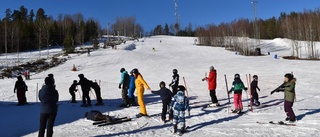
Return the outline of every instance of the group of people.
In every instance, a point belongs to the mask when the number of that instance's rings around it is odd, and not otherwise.
[[[82,94],[82,102],[81,106],[83,107],[92,106],[91,101],[89,94],[90,94],[91,88],[94,90],[96,97],[97,101],[95,105],[97,106],[101,106],[104,105],[103,100],[101,96],[101,89],[99,85],[96,81],[94,82],[85,78],[83,74],[79,74],[78,76],[80,80],[77,83],[77,80],[74,80],[72,85],[70,86],[69,91],[70,95],[72,96],[71,99],[70,103],[77,103],[75,99],[76,97],[75,92],[77,92],[78,91],[77,86],[79,85],[81,86]]]
[[[185,130],[185,119],[186,111],[189,116],[190,114],[189,98],[185,96],[185,87],[179,84],[179,75],[177,69],[173,69],[172,81],[169,85],[172,89],[172,91],[166,87],[166,83],[162,81],[159,84],[160,89],[155,91],[150,89],[150,88],[137,68],[130,71],[130,76],[124,68],[120,68],[121,75],[121,79],[119,84],[119,88],[122,89],[122,102],[121,107],[137,106],[135,99],[134,93],[136,89],[138,103],[140,110],[136,117],[148,116],[144,99],[144,94],[145,88],[152,93],[160,96],[162,100],[162,109],[161,118],[163,122],[166,122],[166,116],[169,112],[169,119],[173,124],[174,133],[182,134]],[[46,126],[47,128],[47,136],[52,136],[53,132],[53,127],[58,108],[57,104],[59,97],[58,91],[55,88],[55,81],[52,74],[50,74],[44,79],[45,85],[39,90],[39,98],[41,102],[40,127],[39,132],[39,136],[44,136]],[[97,103],[94,105],[104,105],[101,96],[100,87],[97,82],[93,82],[85,78],[83,74],[77,75],[80,79],[78,83],[75,79],[69,90],[72,97],[71,103],[76,103],[75,96],[75,92],[77,92],[77,85],[80,85],[82,90],[82,106],[91,106],[91,102],[89,94],[90,88],[94,88],[97,98]],[[285,111],[287,116],[285,120],[291,122],[296,122],[296,117],[292,109],[295,97],[295,84],[296,78],[290,73],[284,75],[284,83],[270,93],[279,92],[284,92],[285,96],[285,103],[284,101]],[[242,90],[247,90],[247,88],[242,81],[239,74],[235,74],[231,89],[227,92],[230,94],[233,90],[234,94],[234,108],[233,113],[239,113],[243,110],[242,99]],[[209,76],[202,79],[202,81],[207,81],[208,85],[209,94],[211,98],[211,102],[210,107],[216,107],[220,106],[216,95],[217,77],[217,73],[214,67],[211,65]],[[17,81],[14,88],[14,92],[17,92],[18,100],[18,105],[23,105],[27,103],[26,101],[25,92],[29,89],[20,75]],[[258,91],[257,90],[261,91],[258,85],[258,76],[254,74],[253,79],[250,85],[251,89],[251,96],[250,98],[253,105],[260,106]]]
[[[284,106],[285,110],[284,110],[287,116],[285,120],[290,122],[294,122],[296,121],[296,117],[293,111],[292,107],[294,102],[295,96],[295,85],[296,77],[295,79],[292,73],[288,73],[284,75],[284,83],[270,93],[272,94],[275,92],[284,92],[284,100],[285,98]],[[247,91],[247,88],[242,81],[239,74],[235,74],[234,76],[234,80],[232,84],[232,88],[228,91],[229,95],[233,90],[234,94],[234,109],[231,113],[241,113],[243,109],[242,100],[242,92],[243,90]],[[220,106],[216,94],[216,77],[217,73],[213,66],[211,66],[209,76],[202,79],[202,81],[207,81],[208,83],[208,88],[212,103],[207,106],[212,107]],[[260,106],[259,97],[257,90],[260,91],[260,89],[258,85],[258,77],[257,75],[253,75],[253,79],[251,83],[250,84],[250,99],[251,105]]]

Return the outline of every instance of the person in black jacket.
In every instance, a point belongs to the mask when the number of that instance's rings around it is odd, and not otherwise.
[[[44,137],[46,126],[47,128],[47,137],[52,137],[53,133],[53,128],[56,116],[57,116],[58,107],[57,103],[59,99],[59,95],[58,92],[53,84],[53,82],[52,78],[46,77],[45,80],[45,85],[40,89],[39,94],[39,100],[41,101],[40,120],[40,126],[38,134],[39,137]]]
[[[179,83],[179,77],[178,70],[177,69],[173,69],[173,76],[171,77],[173,77],[172,81],[169,85],[169,87],[172,87],[172,91],[174,95],[177,94],[178,90],[177,90]]]
[[[71,95],[72,96],[71,103],[77,103],[75,99],[76,98],[75,93],[76,91],[77,93],[77,87],[76,89],[77,85],[77,80],[74,80],[72,85],[70,86],[69,91],[69,92]]]
[[[99,106],[100,106],[104,105],[101,95],[101,89],[97,82],[91,82],[91,86],[94,90],[96,95],[97,103],[94,105]]]
[[[174,95],[169,89],[165,87],[165,82],[161,81],[159,85],[160,89],[161,90],[155,91],[150,91],[154,94],[160,95],[160,96],[162,100],[162,105],[163,103],[161,118],[164,123],[166,120],[166,114],[168,109],[169,109],[168,106],[171,102],[171,100]],[[173,113],[172,110],[169,110],[169,120],[172,121],[173,117]]]
[[[18,76],[17,79],[18,79],[15,84],[14,89],[14,93],[18,92],[17,93],[18,103],[17,105],[19,106],[27,104],[26,96],[25,94],[27,90],[28,92],[28,88],[27,86],[23,80],[22,76]]]
[[[82,104],[81,106],[83,107],[92,106],[91,104],[91,100],[89,95],[90,89],[90,87],[91,81],[90,81],[86,78],[85,78],[83,74],[79,74],[78,77],[80,78],[80,82],[79,80],[78,85],[80,85],[82,90]]]
[[[260,88],[258,86],[258,77],[259,76],[255,75],[253,76],[253,80],[250,85],[251,89],[251,96],[252,94],[251,103],[252,101],[253,105],[258,106],[260,105],[259,98],[259,96],[257,92],[257,88],[260,92]]]

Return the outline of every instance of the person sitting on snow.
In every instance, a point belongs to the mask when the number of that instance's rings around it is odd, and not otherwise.
[[[113,122],[113,119],[108,115],[104,115],[99,111],[95,110],[91,110],[91,111],[85,113],[85,117],[89,120],[96,121],[102,121]]]
[[[178,86],[178,91],[176,95],[172,98],[170,105],[170,111],[172,108],[173,112],[173,125],[174,133],[176,133],[180,135],[184,133],[186,131],[185,118],[185,111],[188,111],[188,116],[190,116],[190,114],[189,99],[185,96],[184,91],[185,93],[185,87],[181,85]],[[180,130],[176,130],[178,129],[178,123],[180,127]]]

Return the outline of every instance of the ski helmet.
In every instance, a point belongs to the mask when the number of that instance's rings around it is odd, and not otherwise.
[[[125,71],[125,68],[121,68],[120,71],[121,73]]]
[[[210,66],[210,70],[214,70],[214,66]]]
[[[240,78],[240,75],[239,74],[235,74],[234,76],[235,80],[236,78]]]
[[[161,87],[165,87],[166,85],[164,81],[161,81],[159,84],[160,89]]]
[[[253,75],[254,80],[255,79],[258,79],[258,76],[257,75]]]
[[[173,69],[173,73],[176,74],[178,73],[178,70],[177,69]]]
[[[184,92],[186,90],[184,86],[183,85],[179,85],[177,88],[178,91],[183,91]]]
[[[283,76],[287,78],[288,78],[288,79],[290,82],[293,78],[293,74],[289,73],[288,73]]]

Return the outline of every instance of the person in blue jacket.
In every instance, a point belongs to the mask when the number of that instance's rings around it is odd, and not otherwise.
[[[162,122],[164,122],[165,124],[166,119],[166,115],[169,104],[170,106],[171,100],[174,95],[169,89],[164,86],[166,86],[165,82],[161,81],[159,84],[160,90],[156,91],[150,91],[154,94],[160,95],[162,102],[163,106],[162,107],[162,112],[161,116]],[[172,110],[169,110],[169,120],[173,120],[173,114]]]
[[[130,80],[128,93],[129,103],[130,106],[137,106],[137,102],[136,104],[134,93],[136,88],[135,87],[135,78],[133,74],[133,71],[130,71],[130,75],[129,78]]]
[[[59,95],[57,90],[55,88],[53,79],[49,77],[46,77],[45,80],[45,85],[40,89],[39,94],[39,100],[41,101],[40,118],[40,126],[38,134],[38,137],[44,137],[46,127],[47,129],[47,137],[52,137],[53,133],[53,128],[56,116],[57,116],[58,108],[58,107],[57,103],[59,99]]]
[[[170,105],[170,109],[174,110],[173,111],[173,125],[174,133],[176,133],[180,135],[184,133],[186,131],[185,116],[185,111],[189,112],[188,113],[188,116],[190,116],[190,114],[189,99],[185,96],[184,91],[185,93],[185,87],[181,85],[179,85],[177,89],[178,91],[176,95],[172,98]],[[178,129],[178,125],[180,126],[180,130],[176,130]]]

